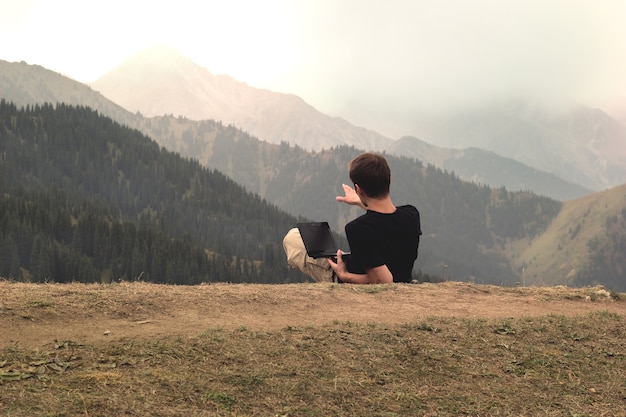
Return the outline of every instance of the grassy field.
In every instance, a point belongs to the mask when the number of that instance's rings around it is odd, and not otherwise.
[[[566,315],[547,314],[529,317],[482,318],[424,317],[398,324],[366,323],[336,320],[317,325],[293,326],[270,330],[216,327],[192,335],[168,334],[146,338],[125,338],[105,343],[81,343],[61,340],[33,350],[11,345],[0,350],[0,415],[13,416],[626,416],[626,315],[602,310],[590,313]],[[624,295],[612,294],[616,303],[625,303]]]

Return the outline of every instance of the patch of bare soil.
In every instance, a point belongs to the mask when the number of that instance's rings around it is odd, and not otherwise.
[[[316,326],[336,321],[343,322],[394,324],[418,321],[429,317],[480,318],[490,319],[548,315],[580,315],[595,311],[606,311],[626,315],[626,296],[609,292],[600,287],[579,289],[561,287],[541,288],[529,287],[509,288],[452,282],[436,284],[363,286],[328,284],[255,285],[249,284],[219,284],[195,286],[166,286],[139,282],[108,285],[92,284],[27,284],[2,281],[0,285],[0,348],[14,346],[30,349],[37,349],[57,342],[70,341],[78,343],[100,344],[123,339],[152,338],[164,335],[194,336],[211,328],[245,328],[251,330],[273,330],[289,327]]]

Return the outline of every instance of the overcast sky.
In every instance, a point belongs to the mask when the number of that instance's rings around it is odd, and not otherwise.
[[[299,95],[322,111],[337,115],[347,106],[358,106],[366,111],[383,113],[398,110],[436,108],[461,104],[471,104],[503,94],[524,94],[554,100],[575,100],[595,105],[626,97],[626,1],[620,0],[389,0],[270,0],[170,1],[0,0],[0,59],[40,65],[85,83],[95,80],[134,54],[146,48],[161,44],[175,47],[190,59],[215,74],[227,74],[252,86]]]

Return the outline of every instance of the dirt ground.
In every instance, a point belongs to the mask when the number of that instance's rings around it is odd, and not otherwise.
[[[212,328],[263,330],[277,330],[282,328],[315,326],[335,322],[375,323],[392,325],[435,317],[495,319],[544,315],[575,315],[604,310],[626,316],[626,295],[610,293],[601,287],[578,289],[559,287],[542,288],[528,287],[508,288],[453,282],[434,284],[395,284],[384,286],[362,286],[327,284],[256,285],[248,284],[218,284],[189,287],[160,285],[137,282],[108,285],[92,284],[28,284],[0,281],[0,349],[15,347],[35,350],[66,341],[87,344],[109,343],[123,339],[152,338],[168,335],[191,337]]]

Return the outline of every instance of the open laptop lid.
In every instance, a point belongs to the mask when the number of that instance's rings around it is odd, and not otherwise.
[[[308,222],[306,223],[298,223],[297,226],[299,230],[308,255],[313,258],[335,257],[339,248],[333,236],[332,236],[328,222]],[[347,256],[350,252],[344,252]]]

